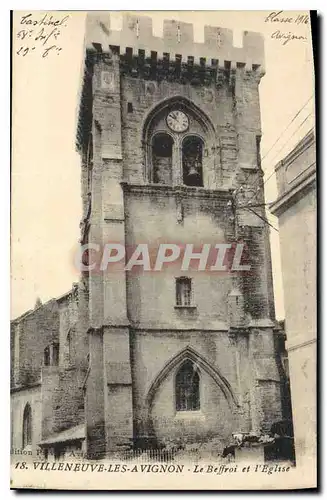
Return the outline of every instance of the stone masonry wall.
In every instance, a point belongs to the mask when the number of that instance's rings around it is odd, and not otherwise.
[[[153,37],[150,18],[125,15],[121,33],[110,30],[110,16],[95,12],[87,18],[86,49],[87,72],[92,64],[92,113],[85,113],[85,104],[90,93],[90,79],[84,81],[79,131],[87,119],[92,121],[94,159],[92,180],[89,241],[101,244],[113,241],[125,243],[128,250],[138,243],[179,243],[230,242],[237,237],[234,227],[235,222],[225,210],[234,190],[243,186],[244,202],[254,197],[259,204],[264,198],[259,150],[261,132],[258,84],[264,72],[263,40],[258,34],[245,32],[242,49],[233,48],[231,31],[216,27],[205,27],[205,44],[193,43],[193,26],[166,20],[163,40]],[[179,311],[175,306],[175,279],[181,271],[157,273],[121,272],[111,276],[90,275],[90,368],[86,390],[86,406],[88,453],[92,456],[104,454],[121,434],[123,438],[148,436],[153,431],[163,441],[171,431],[173,436],[190,431],[191,438],[209,436],[219,431],[226,439],[233,430],[249,431],[279,416],[278,395],[279,378],[272,339],[270,292],[271,282],[269,249],[260,218],[243,209],[238,220],[241,230],[239,236],[252,242],[254,275],[240,286],[249,305],[243,327],[231,336],[228,308],[229,295],[236,283],[231,276],[214,276],[204,273],[194,273],[194,308]],[[168,103],[179,102],[197,116],[201,114],[206,137],[204,167],[214,171],[212,178],[205,171],[203,188],[149,186],[147,154],[152,117]],[[172,396],[173,370],[154,388],[150,405],[148,397],[155,380],[175,356],[190,348],[203,357],[203,426],[194,420],[190,427],[176,420]],[[229,390],[232,406],[207,370],[220,372]],[[259,333],[248,327],[251,319],[266,321]],[[77,144],[85,156],[85,141],[79,132]],[[228,425],[224,426],[219,420],[220,408]],[[84,194],[87,180],[83,169]],[[263,368],[266,361],[270,373]]]
[[[85,415],[84,408],[84,394],[82,388],[83,379],[85,378],[85,371],[72,368],[63,370],[57,367],[44,367],[42,371],[42,411],[43,415],[42,422],[42,435],[43,439],[54,433],[62,431],[76,425],[83,423]]]
[[[16,385],[28,385],[40,381],[41,375],[41,369],[44,358],[44,350],[50,343],[59,341],[59,316],[58,307],[56,301],[50,301],[27,314],[19,323],[20,327],[19,342],[19,364],[18,377],[16,381]],[[14,330],[18,326],[13,326]]]

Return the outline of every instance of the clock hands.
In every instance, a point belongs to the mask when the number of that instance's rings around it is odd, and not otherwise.
[[[171,111],[167,117],[167,122],[171,129],[177,132],[182,132],[182,131],[187,129],[188,127],[188,119],[186,115],[181,111],[175,110],[176,111]]]
[[[174,113],[170,114],[170,117],[174,119],[176,121],[178,121],[178,117],[174,114],[172,114]]]

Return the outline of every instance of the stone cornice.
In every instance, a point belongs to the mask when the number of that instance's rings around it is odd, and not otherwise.
[[[198,331],[221,333],[227,333],[229,330],[229,326],[224,321],[220,321],[212,326],[204,326],[203,323],[194,325],[193,327],[188,326],[178,325],[175,323],[170,326],[166,324],[162,325],[158,324],[155,328],[152,323],[148,324],[144,323],[134,324],[136,325],[131,324],[130,328],[134,331],[142,333],[152,332],[158,334],[162,333],[165,334],[168,332],[170,333],[183,332],[200,332]]]
[[[106,328],[113,328],[118,330],[121,329],[125,329],[130,327],[130,324],[128,320],[124,322],[110,323],[107,321],[100,327],[94,327],[90,325],[87,331],[88,334],[96,333],[97,334],[103,335],[105,327]]]
[[[312,128],[306,135],[292,150],[288,155],[279,162],[277,164],[275,168],[276,173],[282,166],[286,168],[300,156],[307,149],[315,143],[315,136],[314,131]]]
[[[27,385],[15,386],[10,389],[11,394],[12,393],[16,393],[22,391],[28,391],[28,390],[36,388],[41,387],[41,381],[40,381]]]
[[[165,195],[170,194],[178,196],[185,197],[191,194],[198,198],[215,198],[221,200],[222,198],[228,200],[231,196],[231,190],[228,188],[220,187],[216,189],[207,189],[203,187],[183,186],[171,186],[163,184],[129,184],[128,182],[122,181],[121,185],[124,191],[142,194],[156,194],[161,193]]]
[[[316,177],[316,171],[310,170],[306,176],[290,187],[290,189],[284,193],[275,202],[271,204],[269,208],[271,212],[278,217],[301,198],[308,192],[315,187]]]

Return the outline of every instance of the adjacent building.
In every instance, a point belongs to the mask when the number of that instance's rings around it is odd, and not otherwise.
[[[279,162],[275,168],[277,179],[278,197],[271,207],[271,212],[278,217],[279,223],[281,256],[285,303],[285,329],[287,336],[287,346],[292,396],[295,442],[297,460],[304,460],[307,467],[316,460],[316,342],[317,334],[316,311],[316,234],[317,230],[316,209],[316,151],[314,130],[310,130],[288,155]]]
[[[33,309],[11,322],[11,444],[13,456],[21,453],[58,458],[63,449],[71,448],[82,451],[85,441],[83,381],[87,371],[87,337],[79,336],[78,319],[78,288],[76,284],[71,291],[44,304],[38,302],[34,310]],[[79,424],[83,424],[82,432]],[[63,431],[70,429],[68,433]]]

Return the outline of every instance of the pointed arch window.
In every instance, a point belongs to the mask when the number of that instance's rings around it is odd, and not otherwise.
[[[182,157],[183,179],[183,184],[190,186],[203,186],[203,169],[202,165],[203,153],[203,140],[196,136],[188,136],[183,140],[182,151]]]
[[[32,415],[31,406],[27,403],[24,410],[23,419],[23,435],[22,446],[24,450],[27,446],[32,444]]]
[[[215,151],[217,139],[215,128],[206,113],[191,100],[181,95],[177,95],[163,100],[151,110],[144,122],[142,141],[144,155],[143,162],[144,179],[146,183],[164,184],[214,188],[216,180],[211,184],[211,174],[216,165]],[[210,175],[205,175],[208,170]],[[177,113],[180,118],[177,119]]]
[[[165,133],[157,133],[153,138],[152,143],[152,147],[153,181],[154,183],[158,183],[170,185],[172,184],[172,164],[173,144],[173,140],[171,136]]]
[[[195,411],[200,410],[200,379],[197,367],[192,361],[188,360],[181,365],[176,375],[175,384],[176,407],[176,411]]]

